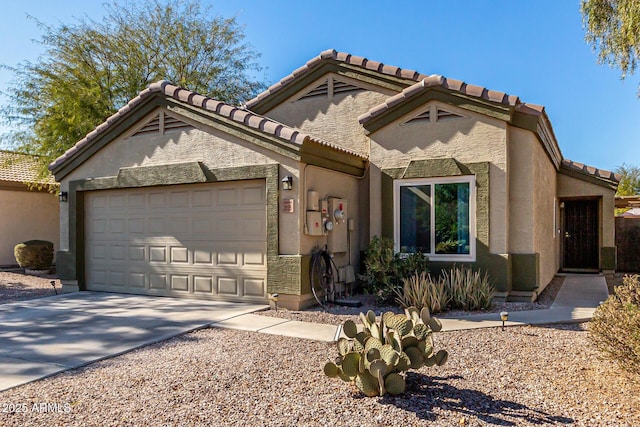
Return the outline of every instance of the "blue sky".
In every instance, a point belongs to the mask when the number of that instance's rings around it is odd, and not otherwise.
[[[213,4],[214,10],[224,16],[235,16],[245,28],[246,40],[262,55],[259,61],[265,68],[265,77],[269,85],[285,76],[325,49],[332,48],[427,74],[439,74],[519,96],[524,101],[545,106],[565,158],[610,170],[624,163],[640,165],[640,100],[637,96],[640,75],[633,75],[622,81],[618,70],[597,64],[596,55],[585,42],[578,0],[466,1],[333,1],[238,0],[213,2],[204,0],[202,4]],[[0,28],[0,64],[14,65],[23,60],[35,60],[40,52],[32,40],[39,38],[40,32],[34,21],[26,19],[29,14],[48,24],[67,23],[85,15],[98,20],[103,14],[102,0],[24,0],[3,5],[3,24]],[[0,71],[0,88],[12,77],[5,71]]]

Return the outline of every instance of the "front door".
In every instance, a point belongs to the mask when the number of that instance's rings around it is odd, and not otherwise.
[[[563,233],[563,270],[598,270],[599,266],[599,240],[598,231],[599,227],[598,208],[598,200],[568,200],[564,202]]]

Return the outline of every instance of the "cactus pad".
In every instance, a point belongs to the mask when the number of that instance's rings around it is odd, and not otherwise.
[[[345,355],[342,364],[342,369],[345,374],[352,378],[359,374],[360,355],[359,353],[351,352]]]
[[[429,321],[431,317],[430,314],[429,310],[427,307],[423,307],[421,311],[420,312],[420,317],[422,321],[424,324],[428,324]]]
[[[396,373],[392,373],[387,376],[385,380],[385,385],[386,391],[393,395],[398,395],[404,393],[406,387],[406,383],[404,378],[400,375]]]
[[[343,326],[343,330],[345,334],[347,337],[352,339],[356,337],[357,333],[358,333],[356,324],[352,320],[348,320],[344,322]]]
[[[430,318],[428,325],[433,332],[440,332],[442,329],[442,324],[438,319],[434,318]]]
[[[436,353],[435,357],[436,363],[439,366],[443,366],[446,362],[448,358],[448,352],[445,350],[440,350]]]
[[[340,367],[338,367],[335,363],[331,362],[327,362],[324,367],[324,372],[326,376],[333,378],[338,377],[338,376],[341,371]]]
[[[363,372],[365,373],[358,374],[355,380],[355,383],[359,390],[367,396],[371,397],[379,395],[379,386],[378,379],[373,376],[368,372]]]
[[[420,341],[425,340],[429,334],[430,332],[429,328],[426,325],[422,324],[417,324],[416,326],[415,324],[413,331],[416,338]]]
[[[406,353],[410,360],[410,367],[413,369],[417,369],[421,368],[424,364],[424,360],[423,353],[416,347],[410,347],[405,350],[405,354]]]
[[[398,363],[399,359],[399,354],[395,351],[393,347],[385,343],[380,350],[381,357],[389,366],[394,367]]]
[[[379,378],[379,376],[385,377],[383,376],[388,372],[388,367],[386,363],[382,360],[379,359],[372,362],[369,368],[369,371],[374,377]]]
[[[337,342],[337,346],[339,354],[343,356],[350,352],[352,346],[351,341],[345,338],[340,338]]]

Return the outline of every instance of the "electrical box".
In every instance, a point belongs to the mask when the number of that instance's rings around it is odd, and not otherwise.
[[[319,203],[319,196],[318,192],[311,190],[307,192],[307,206],[306,210],[309,211],[318,211],[320,210]]]
[[[347,207],[347,200],[336,198],[329,198],[328,203],[328,210],[329,220],[333,222],[333,230],[328,233],[327,240],[327,247],[330,252],[335,253],[343,253],[348,251],[348,225],[347,216],[348,212]]]
[[[308,234],[314,236],[320,236],[324,235],[323,220],[321,212],[308,211],[306,214]]]
[[[327,200],[321,200],[320,203],[320,210],[323,218],[329,218],[329,205]]]

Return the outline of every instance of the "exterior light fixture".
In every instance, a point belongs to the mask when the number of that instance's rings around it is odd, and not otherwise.
[[[282,189],[285,190],[292,190],[293,186],[293,180],[292,176],[285,176],[282,180]]]
[[[277,310],[278,312],[278,297],[279,297],[278,293],[273,293],[275,294],[271,294],[271,297],[270,295],[269,299],[274,302],[276,312]]]
[[[60,204],[61,203],[66,203],[68,200],[68,192],[64,191],[60,191],[58,195]]]
[[[505,323],[508,319],[508,312],[504,311],[500,313],[500,315],[502,322],[502,329],[504,332]]]

